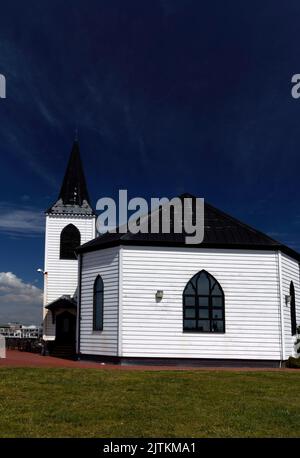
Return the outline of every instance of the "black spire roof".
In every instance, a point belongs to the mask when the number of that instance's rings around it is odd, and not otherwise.
[[[110,246],[123,245],[164,246],[172,246],[185,247],[190,246],[194,248],[220,248],[241,249],[264,250],[279,250],[300,261],[300,254],[278,241],[238,220],[205,202],[204,207],[204,239],[202,243],[197,245],[185,245],[185,233],[176,233],[172,230],[171,233],[140,233],[134,234],[129,232],[123,233],[108,233],[101,235],[78,248],[78,252],[87,252],[105,248]],[[182,194],[179,199],[190,197],[193,201],[197,198],[188,194]],[[145,218],[151,219],[151,212]],[[174,227],[171,215],[171,228]]]
[[[80,154],[79,143],[75,139],[71,152],[69,160],[57,202],[46,212],[49,213],[65,213],[94,214],[91,206],[88,192],[81,159]]]

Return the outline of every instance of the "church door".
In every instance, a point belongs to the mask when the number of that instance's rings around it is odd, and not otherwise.
[[[66,344],[75,344],[76,334],[76,316],[66,311],[56,316],[56,342]]]

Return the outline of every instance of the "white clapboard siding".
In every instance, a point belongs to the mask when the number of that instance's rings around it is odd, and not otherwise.
[[[278,262],[277,253],[269,251],[261,251],[214,249],[131,247],[123,247],[122,264],[122,312],[121,335],[122,347],[120,356],[129,357],[154,357],[244,359],[281,360],[280,320],[280,300],[278,278]],[[225,314],[226,334],[182,333],[182,294],[186,284],[190,278],[202,269],[206,270],[218,280],[224,290],[225,298]],[[163,290],[163,299],[158,304],[155,299],[156,290]],[[296,279],[296,267],[293,272]]]
[[[44,296],[44,305],[46,305],[63,295],[69,295],[73,296],[77,288],[78,280],[78,260],[60,260],[60,235],[65,226],[72,224],[76,226],[80,232],[81,236],[81,244],[86,243],[95,237],[95,218],[92,216],[87,216],[77,217],[72,215],[68,216],[47,215],[46,220],[45,262],[44,270],[48,273],[45,275]],[[44,309],[44,329],[45,338],[53,339],[55,336],[55,324],[53,324],[51,314]]]
[[[282,275],[282,287],[283,299],[284,321],[285,349],[287,359],[290,356],[297,356],[296,347],[295,345],[296,337],[291,335],[291,322],[290,305],[285,305],[285,295],[290,295],[290,284],[292,280],[294,285],[295,290],[296,312],[297,324],[300,325],[300,287],[299,283],[300,279],[299,272],[299,262],[284,254],[281,255]]]
[[[81,304],[80,337],[80,352],[83,354],[96,355],[104,355],[117,356],[118,352],[118,328],[119,274],[119,248],[106,248],[108,249],[85,253],[82,258]],[[103,331],[93,331],[93,288],[95,279],[100,273],[104,284],[104,310]]]

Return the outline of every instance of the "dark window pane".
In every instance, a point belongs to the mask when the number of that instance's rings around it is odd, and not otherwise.
[[[202,294],[205,295],[209,295],[209,281],[206,274],[203,271],[199,277],[197,283],[197,292],[200,296]]]
[[[195,306],[195,302],[196,298],[195,296],[191,297],[193,296],[185,296],[185,305],[188,306]]]
[[[216,281],[212,289],[212,295],[222,295],[222,292],[217,282]]]
[[[295,294],[294,285],[292,281],[290,284],[290,294],[291,298],[290,305],[291,323],[291,334],[294,335],[295,335],[297,331],[296,312]]]
[[[102,330],[103,310],[102,293],[97,293],[95,297],[95,326],[96,330]]]
[[[222,319],[223,317],[223,313],[222,309],[213,309],[212,316],[213,319]]]
[[[212,306],[215,307],[222,307],[223,305],[223,297],[216,297],[212,296]]]
[[[98,276],[95,282],[94,289],[95,292],[102,292],[103,290],[103,281],[101,276]]]
[[[189,330],[193,330],[201,332],[225,332],[224,315],[224,295],[221,286],[218,284],[216,279],[207,272],[203,270],[196,274],[187,284],[183,296],[183,313],[184,329]]]
[[[194,277],[190,280],[191,285],[192,284],[194,291],[195,294],[197,290],[197,279],[198,278]]]
[[[93,328],[95,331],[99,331],[103,329],[103,281],[101,276],[99,275],[96,279],[94,285],[94,290],[93,311]]]
[[[209,310],[207,309],[199,309],[199,318],[202,319],[208,319],[209,317]]]
[[[196,318],[196,313],[195,309],[185,309],[185,318]]]
[[[80,246],[80,232],[73,224],[69,224],[62,230],[60,238],[60,259],[67,259],[69,260],[76,259],[75,249]]]
[[[95,330],[101,330],[102,326],[102,301],[98,298],[96,296],[95,303]]]
[[[196,320],[184,320],[184,328],[187,329],[195,329],[196,327]]]
[[[209,332],[210,330],[210,321],[208,320],[199,320],[198,323],[198,330],[205,332]]]
[[[222,321],[213,321],[212,326],[213,331],[216,332],[224,332],[224,322]]]
[[[192,285],[192,282],[189,282],[186,287],[185,290],[185,294],[195,295],[195,289]]]
[[[199,307],[208,307],[209,305],[209,297],[203,297],[199,296],[198,299],[198,303]]]

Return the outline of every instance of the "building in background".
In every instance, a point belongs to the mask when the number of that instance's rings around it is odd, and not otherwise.
[[[39,339],[42,335],[42,327],[40,327],[33,325],[28,326],[17,323],[10,323],[6,324],[0,324],[0,335],[7,337],[25,339]]]

